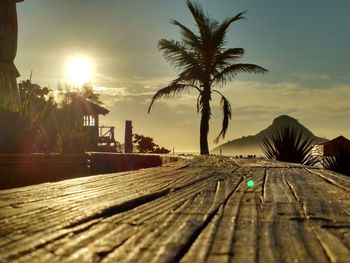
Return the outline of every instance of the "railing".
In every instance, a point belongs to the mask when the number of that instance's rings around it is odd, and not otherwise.
[[[99,151],[108,152],[117,152],[119,151],[118,146],[119,145],[115,140],[114,132],[115,128],[114,126],[100,126],[99,129],[99,136],[97,144],[97,147]]]

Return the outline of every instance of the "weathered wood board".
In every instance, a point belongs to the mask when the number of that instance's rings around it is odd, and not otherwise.
[[[200,158],[186,160],[156,168],[120,173],[101,175],[0,191],[0,262],[197,262],[350,262],[350,178],[320,169],[263,160],[248,160],[214,157]],[[253,187],[246,186],[249,179],[256,183]]]

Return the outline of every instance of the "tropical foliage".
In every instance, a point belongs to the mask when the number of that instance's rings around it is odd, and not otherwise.
[[[32,150],[37,151],[48,151],[48,139],[47,135],[51,132],[48,123],[50,123],[53,115],[57,108],[57,104],[54,98],[52,90],[47,87],[42,87],[34,83],[30,80],[26,80],[20,82],[18,86],[21,99],[21,119],[27,120],[27,124],[34,134],[34,138],[35,138]]]
[[[322,161],[322,165],[327,169],[340,173],[345,175],[350,176],[350,148],[342,145],[338,145],[334,150],[334,155],[325,157]]]
[[[56,106],[50,89],[46,87],[43,88],[38,85],[33,83],[29,80],[21,81],[18,85],[21,100],[20,111],[18,112],[10,112],[2,111],[0,114],[1,123],[2,123],[0,131],[0,152],[30,152],[37,143],[44,132],[44,124]]]
[[[137,134],[134,134],[133,136],[134,138],[133,143],[135,143],[137,148],[140,153],[151,153],[166,154],[170,152],[171,151],[163,147],[160,148],[156,143],[155,145],[153,138],[150,137]]]
[[[58,96],[54,97],[52,90],[47,87],[42,87],[34,83],[30,80],[25,80],[18,84],[20,98],[21,98],[20,112],[10,112],[0,108],[0,120],[2,124],[0,127],[0,152],[29,152],[33,151],[40,152],[56,152],[73,153],[84,152],[90,140],[90,137],[87,131],[83,126],[82,116],[80,103],[81,97],[85,98],[97,104],[102,104],[99,94],[94,91],[92,86],[88,84],[83,85],[81,89],[72,89],[67,85],[64,89],[59,84],[58,91]]]
[[[79,89],[74,88],[66,84],[63,88],[61,84],[59,84],[58,89],[58,95],[59,107],[63,107],[68,104],[69,104],[75,99],[78,97],[82,97],[88,99],[88,100],[97,104],[102,105],[103,103],[100,98],[100,94],[95,92],[93,88],[94,87],[89,84],[85,84]]]
[[[87,132],[81,128],[64,127],[59,130],[57,137],[57,139],[58,151],[62,153],[83,153],[86,151],[89,141],[89,137]]]
[[[93,87],[89,84],[84,84],[82,87],[82,91],[79,93],[78,94],[87,99],[95,103],[100,105],[103,104],[103,103],[100,98],[100,94],[96,93],[93,89]]]
[[[20,113],[23,118],[27,118],[30,122],[33,129],[41,129],[44,121],[48,117],[50,113],[57,108],[57,105],[52,94],[52,91],[47,87],[42,87],[37,84],[31,82],[31,80],[25,80],[27,81],[22,81],[18,84],[21,101],[21,109]]]
[[[187,27],[174,19],[170,22],[180,29],[181,41],[169,40],[163,39],[159,41],[158,46],[159,50],[163,53],[164,58],[169,61],[172,66],[179,70],[179,75],[167,86],[157,91],[152,98],[148,111],[149,113],[155,101],[163,97],[167,97],[182,93],[191,90],[198,92],[197,105],[197,111],[201,114],[200,129],[200,154],[209,154],[208,142],[209,122],[211,115],[211,102],[213,93],[218,94],[221,98],[221,106],[223,115],[221,131],[214,141],[217,144],[220,138],[224,138],[227,131],[232,112],[231,106],[229,100],[221,93],[213,87],[220,87],[239,73],[263,73],[268,70],[256,65],[252,64],[235,63],[238,59],[242,58],[245,52],[243,48],[225,48],[227,31],[232,23],[244,19],[244,12],[240,13],[235,16],[227,18],[220,23],[204,12],[200,5],[187,0],[187,5],[195,21],[198,32],[193,32]]]
[[[263,139],[262,149],[264,153],[267,158],[285,162],[297,163],[309,165],[314,165],[317,161],[312,155],[311,151],[313,146],[313,138],[309,137],[305,137],[301,130],[297,130],[288,126],[286,126],[274,131]]]

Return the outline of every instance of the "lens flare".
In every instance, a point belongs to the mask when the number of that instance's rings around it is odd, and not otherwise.
[[[84,57],[71,57],[67,62],[66,71],[68,79],[71,85],[72,84],[78,86],[91,82],[92,78],[92,64],[88,58]]]
[[[252,180],[248,180],[250,181],[247,181],[247,186],[250,188],[254,186],[255,184],[256,183]]]

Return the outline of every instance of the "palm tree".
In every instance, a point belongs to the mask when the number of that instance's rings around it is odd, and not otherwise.
[[[240,48],[225,48],[225,39],[228,28],[234,22],[243,19],[244,12],[232,17],[226,19],[220,23],[214,19],[208,16],[198,4],[187,1],[187,5],[194,18],[198,30],[198,34],[194,32],[176,20],[172,20],[171,23],[179,27],[181,35],[181,41],[168,40],[163,39],[158,42],[158,48],[162,53],[165,58],[169,63],[180,71],[179,76],[167,86],[157,91],[152,98],[148,111],[150,113],[151,108],[155,101],[163,96],[168,97],[192,89],[196,90],[199,94],[197,100],[197,113],[201,112],[200,131],[200,152],[203,156],[209,154],[208,142],[209,122],[211,115],[211,108],[210,104],[212,96],[214,92],[221,97],[221,104],[223,116],[221,131],[213,142],[218,143],[220,137],[224,138],[231,118],[231,106],[229,100],[220,92],[212,87],[221,86],[231,79],[238,73],[244,72],[251,73],[263,73],[268,71],[260,66],[252,64],[232,63],[244,56],[244,49]]]

